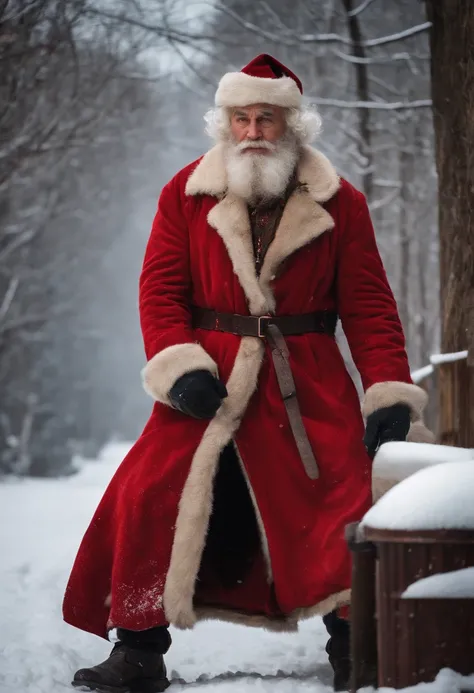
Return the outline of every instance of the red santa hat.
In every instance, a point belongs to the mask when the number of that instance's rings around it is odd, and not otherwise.
[[[251,61],[239,72],[229,72],[222,77],[219,83],[215,98],[215,104],[219,107],[241,107],[259,103],[264,103],[288,108],[301,106],[303,89],[301,81],[290,69],[268,54],[260,54]]]

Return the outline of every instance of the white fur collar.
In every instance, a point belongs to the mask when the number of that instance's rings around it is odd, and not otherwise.
[[[256,275],[250,226],[246,202],[234,195],[226,192],[227,184],[223,148],[219,143],[203,157],[187,181],[186,195],[208,195],[216,197],[220,200],[208,213],[208,223],[219,233],[225,244],[235,272],[244,291],[251,315],[263,315],[275,312],[276,307],[271,284],[275,278],[281,263],[295,251],[311,242],[324,232],[333,228],[334,222],[330,215],[320,204],[330,199],[338,190],[340,183],[337,173],[326,157],[318,151],[309,147],[303,147],[297,171],[299,181],[306,186],[296,191],[288,200],[274,239],[266,254],[260,276]]]

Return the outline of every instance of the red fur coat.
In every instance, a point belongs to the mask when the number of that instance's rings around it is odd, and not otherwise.
[[[411,383],[403,335],[395,303],[378,252],[365,197],[339,176],[321,152],[305,147],[297,174],[304,186],[290,197],[258,278],[255,271],[247,208],[242,201],[227,193],[223,154],[219,145],[177,174],[163,189],[148,245],[140,283],[140,313],[147,360],[143,383],[156,402],[144,432],[116,472],[88,528],[77,555],[64,599],[64,617],[70,624],[105,637],[110,627],[142,629],[169,622],[188,628],[199,618],[216,617],[267,626],[294,628],[297,618],[334,609],[350,600],[350,557],[343,538],[345,524],[360,519],[371,503],[371,465],[363,445],[363,421],[358,397],[333,336],[314,333],[287,338],[302,417],[320,469],[320,478],[312,481],[306,474],[294,442],[267,345],[262,339],[191,329],[189,304],[231,313],[291,315],[326,309],[338,312],[365,389],[363,413],[401,401],[411,405],[413,422],[420,421],[426,393]],[[249,489],[260,533],[261,549],[245,579],[230,588],[208,578],[197,581],[213,502],[213,481],[222,449],[233,439]],[[212,422],[194,420],[171,408],[167,392],[179,376],[196,368],[209,370],[225,380],[229,395]]]

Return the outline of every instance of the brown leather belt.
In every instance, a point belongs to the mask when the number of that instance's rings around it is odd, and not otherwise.
[[[272,357],[279,386],[286,409],[294,438],[302,461],[309,478],[314,479],[319,478],[319,470],[303,422],[296,394],[296,387],[291,369],[288,346],[283,336],[298,335],[313,332],[334,336],[338,317],[336,313],[331,311],[321,311],[307,314],[284,316],[248,316],[219,312],[192,306],[193,327],[210,330],[232,333],[241,336],[249,336],[267,339],[272,351]]]
[[[231,333],[241,336],[249,336],[266,338],[268,327],[272,325],[276,326],[283,336],[298,335],[313,332],[334,335],[337,321],[337,313],[330,311],[320,311],[306,314],[283,316],[264,316],[260,317],[226,313],[221,313],[213,310],[196,307],[192,307],[192,314],[193,326],[205,329]]]

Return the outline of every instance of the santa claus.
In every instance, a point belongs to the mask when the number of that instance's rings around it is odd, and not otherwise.
[[[412,424],[423,437],[428,435],[421,421],[427,395],[411,382],[403,332],[379,254],[365,197],[338,174],[324,155],[310,145],[320,130],[320,115],[302,105],[302,84],[296,75],[271,56],[261,54],[240,71],[223,75],[216,92],[216,107],[206,115],[208,131],[217,142],[205,155],[179,172],[162,190],[140,278],[140,315],[147,360],[143,373],[144,388],[156,400],[149,422],[108,486],[80,546],[64,598],[64,618],[68,623],[107,639],[112,630],[117,641],[107,661],[76,673],[72,684],[102,692],[162,692],[168,685],[163,657],[170,645],[169,625],[190,629],[199,619],[223,619],[270,629],[296,629],[299,619],[322,614],[330,636],[327,648],[338,691],[347,687],[349,678],[349,622],[341,609],[350,603],[351,560],[344,538],[344,526],[361,518],[371,504],[371,456],[386,440],[405,440]],[[362,406],[333,334],[340,318],[365,390]]]

